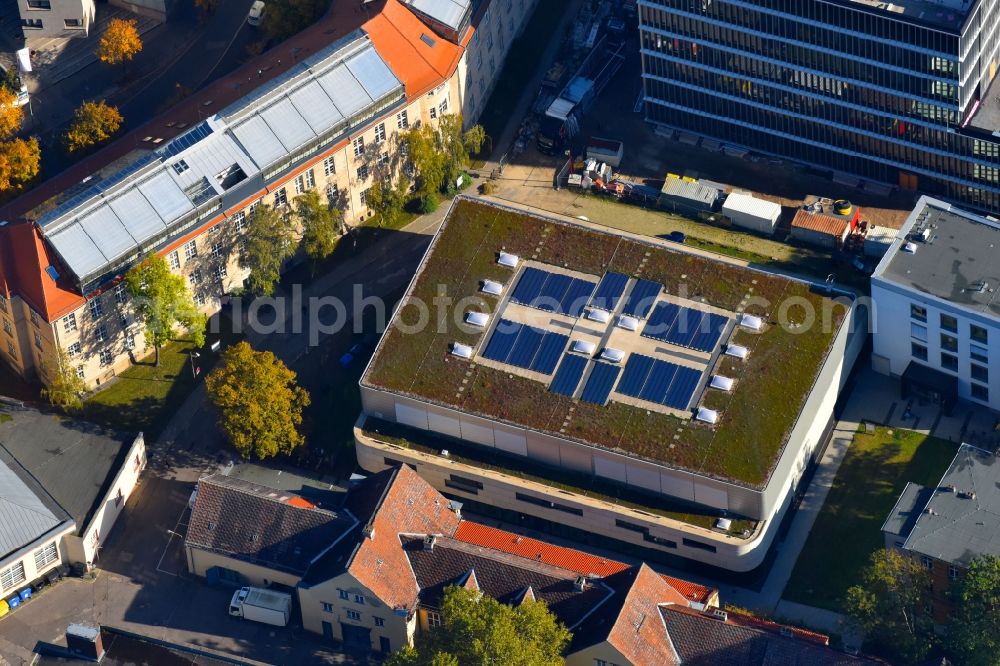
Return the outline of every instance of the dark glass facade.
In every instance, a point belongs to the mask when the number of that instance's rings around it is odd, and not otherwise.
[[[1000,136],[968,122],[983,102],[1000,106],[1000,100],[982,99],[997,70],[1000,0],[941,0],[896,0],[903,12],[889,12],[863,0],[640,0],[641,42],[647,118],[653,122],[863,178],[919,190],[979,208],[1000,211]]]

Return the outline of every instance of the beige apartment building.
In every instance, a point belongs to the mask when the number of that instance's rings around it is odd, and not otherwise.
[[[121,276],[144,255],[154,251],[165,257],[173,270],[186,277],[198,306],[207,314],[217,312],[225,295],[242,285],[247,275],[238,262],[242,234],[257,205],[265,204],[289,213],[296,195],[315,189],[341,210],[346,224],[356,226],[370,217],[366,197],[375,179],[390,179],[412,167],[399,149],[399,133],[462,109],[473,109],[466,122],[478,116],[478,103],[470,108],[465,77],[475,71],[478,89],[488,90],[499,73],[499,64],[484,72],[469,67],[467,46],[482,23],[494,37],[480,39],[496,64],[534,6],[529,0],[448,3],[384,0],[366,12],[336,2],[323,21],[214,84],[6,206],[2,214],[9,223],[0,228],[0,313],[3,329],[0,357],[19,375],[47,381],[55,367],[58,348],[65,349],[75,371],[90,388],[97,388],[148,353],[141,323],[135,320]]]

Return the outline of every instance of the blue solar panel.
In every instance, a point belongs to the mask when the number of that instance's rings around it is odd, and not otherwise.
[[[701,376],[700,372],[690,368],[678,367],[675,378],[665,396],[661,402],[668,407],[680,410],[687,410]]]
[[[652,281],[640,279],[636,282],[627,299],[623,311],[624,314],[644,319],[652,308],[656,298],[659,294],[661,290],[661,285]]]
[[[524,326],[519,334],[507,359],[508,364],[523,368],[529,368],[535,356],[538,352],[545,333],[543,330],[534,328],[528,326]]]
[[[523,326],[502,318],[495,328],[493,333],[485,349],[482,354],[485,358],[500,362],[505,362],[511,351],[518,336]]]
[[[614,364],[596,362],[581,395],[581,400],[600,405],[605,405],[612,389],[621,369]]]
[[[560,312],[573,317],[579,317],[594,291],[595,287],[594,283],[586,280],[578,279],[573,279],[572,283],[561,301],[561,305]]]
[[[704,314],[702,311],[688,308],[682,308],[677,318],[671,328],[666,337],[666,341],[681,346],[689,346],[691,342],[698,333],[700,324]]]
[[[573,278],[564,274],[550,273],[544,284],[538,297],[533,301],[527,304],[542,310],[549,312],[561,312],[561,300],[569,288]]]
[[[569,354],[565,354],[562,360],[550,386],[550,391],[559,395],[572,396],[575,392],[589,359],[580,356]]]
[[[698,334],[690,344],[692,348],[707,352],[713,351],[717,345],[724,329],[728,321],[727,317],[721,315],[708,313],[704,318]]]
[[[531,267],[527,267],[522,274],[518,282],[511,295],[511,300],[517,303],[528,304],[535,300],[540,292],[548,273],[539,269]]]
[[[552,373],[555,368],[560,356],[566,347],[569,337],[565,335],[555,333],[547,332],[543,339],[538,353],[535,357],[530,369],[547,375]]]
[[[648,337],[664,341],[681,310],[680,306],[672,303],[661,303],[656,305],[649,317],[646,325],[643,330],[642,335]]]
[[[611,311],[615,309],[619,300],[625,289],[628,279],[626,275],[615,273],[606,273],[599,283],[591,301],[592,306]]]
[[[660,403],[666,394],[679,367],[675,364],[657,360],[654,365],[645,384],[640,393],[639,398],[645,400],[652,402]]]
[[[630,355],[625,367],[621,380],[618,385],[617,392],[626,395],[633,397],[638,397],[654,364],[654,359],[650,357],[634,353]]]

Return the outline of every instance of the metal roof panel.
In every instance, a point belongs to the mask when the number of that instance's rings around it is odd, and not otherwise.
[[[87,215],[79,219],[78,223],[91,239],[99,239],[101,253],[110,261],[122,255],[135,245],[136,241],[131,235],[125,225],[108,205],[103,205]]]
[[[286,149],[267,124],[259,115],[254,115],[232,128],[232,133],[238,140],[259,168],[269,165],[287,154]]]
[[[396,76],[382,59],[374,48],[368,48],[346,61],[346,66],[365,89],[370,97],[374,100],[378,100],[402,85]]]
[[[317,79],[320,84],[337,106],[341,114],[348,118],[356,114],[372,103],[371,97],[361,84],[346,66],[337,66]]]
[[[164,169],[137,185],[138,189],[150,203],[161,219],[168,223],[193,210],[194,206],[178,185]]]
[[[124,223],[137,243],[141,243],[166,229],[166,225],[148,200],[136,189],[132,188],[120,196],[109,201],[110,208]]]
[[[270,105],[260,112],[260,116],[279,140],[285,147],[286,152],[291,152],[317,136],[308,122],[302,117],[287,97]]]
[[[46,237],[69,267],[78,277],[85,277],[107,263],[107,259],[95,243],[79,224],[74,223]]]
[[[310,81],[289,95],[290,102],[317,134],[325,132],[344,120],[343,116],[323,89],[316,81]]]

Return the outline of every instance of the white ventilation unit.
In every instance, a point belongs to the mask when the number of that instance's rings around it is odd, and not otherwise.
[[[621,315],[618,320],[617,326],[628,331],[637,331],[639,326],[639,320],[635,317],[625,315]]]
[[[915,254],[917,249],[916,243],[911,242],[907,242],[901,248],[903,252],[911,254]]]
[[[571,351],[577,353],[592,356],[596,349],[596,344],[592,342],[583,340],[574,340],[571,346]]]
[[[491,295],[499,296],[503,290],[503,285],[498,282],[490,280],[484,280],[481,287],[481,292]]]
[[[598,309],[589,309],[585,315],[586,319],[603,324],[607,324],[610,320],[611,314],[606,311]]]
[[[471,359],[473,352],[472,347],[461,343],[452,343],[451,354],[457,357],[465,359]]]
[[[612,348],[605,348],[602,352],[600,356],[601,359],[614,363],[620,363],[624,358],[624,351]]]
[[[488,314],[480,312],[468,312],[466,315],[464,320],[466,324],[482,328],[488,324],[489,318]]]
[[[748,329],[755,331],[760,331],[763,327],[763,320],[759,317],[744,313],[740,319],[740,325]]]
[[[716,424],[718,420],[718,412],[707,408],[702,407],[698,409],[696,416],[697,420],[711,424]]]
[[[715,528],[720,530],[727,531],[731,528],[731,519],[721,517],[716,520],[715,524]]]
[[[746,347],[734,344],[732,345],[727,345],[725,353],[728,356],[740,359],[742,360],[747,358],[749,351]]]
[[[735,381],[731,378],[720,375],[714,375],[711,380],[710,385],[713,388],[728,392],[732,390]]]
[[[510,268],[515,268],[519,262],[519,257],[516,255],[500,251],[497,264]]]

